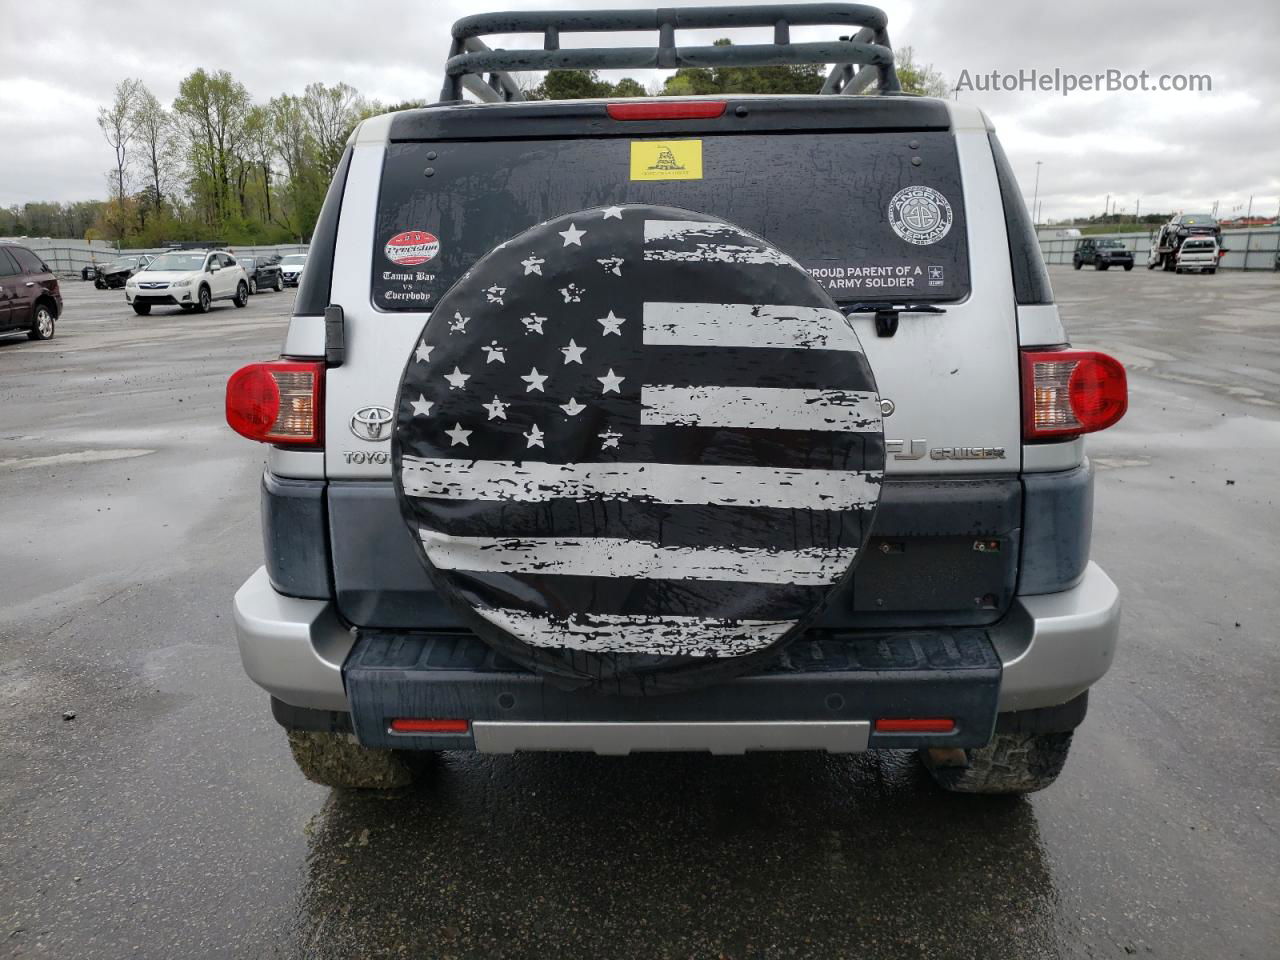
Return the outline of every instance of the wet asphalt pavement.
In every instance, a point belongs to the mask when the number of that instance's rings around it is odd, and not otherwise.
[[[1131,411],[1122,424],[1090,442],[1098,473],[1094,552],[1126,597],[1122,643],[1057,786],[1026,799],[957,798],[932,789],[909,755],[764,755],[741,758],[446,755],[424,787],[396,795],[338,795],[301,779],[261,692],[242,676],[230,621],[231,593],[260,562],[257,491],[263,452],[222,425],[222,383],[242,363],[276,354],[293,295],[260,294],[246,309],[133,317],[120,294],[66,282],[67,310],[54,341],[0,340],[0,957],[345,957],[1014,958],[1069,957],[1270,958],[1280,956],[1280,550],[1280,274],[1183,276],[1053,269],[1056,292],[1077,344],[1111,350],[1130,367]]]

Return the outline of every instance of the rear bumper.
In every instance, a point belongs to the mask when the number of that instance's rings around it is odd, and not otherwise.
[[[579,697],[544,688],[536,678],[497,671],[474,679],[498,706],[492,717],[478,718],[470,733],[446,739],[416,735],[392,743],[406,747],[455,748],[502,752],[518,749],[596,749],[600,752],[628,752],[633,749],[684,749],[680,744],[702,743],[698,748],[737,753],[744,749],[818,749],[850,751],[889,746],[917,746],[916,739],[878,742],[869,725],[873,708],[840,710],[825,719],[814,713],[837,702],[826,688],[809,689],[809,707],[798,701],[772,719],[757,714],[747,721],[715,722],[716,699],[725,699],[723,717],[741,716],[741,705],[768,694],[767,710],[784,685],[766,678],[750,678],[704,691],[683,705],[667,697],[644,701],[607,697],[608,703],[635,715],[611,716],[598,704],[592,712],[567,714],[558,699]],[[1120,615],[1119,590],[1101,568],[1091,562],[1078,585],[1060,593],[1018,597],[1005,619],[983,630],[998,661],[996,709],[1001,713],[1052,707],[1074,700],[1107,672],[1115,653]],[[235,594],[234,609],[239,645],[246,673],[275,698],[295,708],[346,713],[352,710],[343,669],[358,637],[338,617],[331,601],[284,598],[272,588],[265,568],[259,568]],[[500,695],[513,692],[512,682],[537,684],[541,715],[502,716],[503,704],[521,701]],[[842,678],[837,693],[843,703],[887,689],[883,678]],[[937,715],[918,700],[919,691],[906,690],[895,715]],[[966,745],[972,736],[990,736],[977,720],[956,729]],[[985,678],[975,673],[955,681],[976,695]],[[402,688],[396,695],[409,710],[421,693]],[[390,732],[365,730],[367,741],[386,743]],[[454,687],[474,709],[474,688]],[[449,716],[441,703],[428,714],[409,712],[401,715]],[[386,673],[388,691],[397,684],[394,670]],[[964,705],[962,689],[958,700],[948,693],[947,703]],[[759,683],[774,682],[770,691]]]

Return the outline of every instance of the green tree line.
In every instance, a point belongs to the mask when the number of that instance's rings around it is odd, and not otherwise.
[[[299,95],[284,93],[259,103],[229,71],[197,69],[183,79],[172,103],[165,105],[137,78],[118,82],[109,102],[99,108],[97,122],[113,159],[106,176],[106,199],[71,203],[30,203],[0,209],[0,235],[44,235],[112,240],[126,247],[152,247],[178,240],[216,240],[239,244],[309,241],[323,197],[351,130],[364,117],[423,104],[414,102],[386,106],[366,99],[351,85],[312,83]],[[824,65],[751,67],[683,68],[649,89],[633,78],[604,82],[595,71],[551,71],[524,92],[535,100],[613,97],[817,93],[828,71]],[[906,93],[947,96],[946,84],[931,66],[916,64],[910,47],[896,50],[898,74]]]

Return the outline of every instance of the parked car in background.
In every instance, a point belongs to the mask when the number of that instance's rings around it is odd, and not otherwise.
[[[3,242],[0,246],[0,333],[25,332],[31,340],[48,340],[54,336],[56,321],[62,310],[62,300],[58,281],[46,263],[27,247]]]
[[[280,258],[275,256],[266,257],[239,257],[239,264],[244,267],[249,285],[249,291],[251,295],[257,294],[260,290],[269,289],[279,292],[283,289],[283,281],[280,265]]]
[[[244,269],[230,254],[222,251],[177,251],[161,255],[128,281],[125,287],[126,299],[138,315],[148,315],[153,306],[177,306],[202,313],[208,312],[213,301],[231,299],[237,308],[247,306],[249,294],[248,278]]]
[[[291,254],[283,257],[280,262],[283,281],[286,286],[298,286],[306,261],[306,254]]]
[[[1105,270],[1112,266],[1121,266],[1127,271],[1132,270],[1134,265],[1134,253],[1126,247],[1123,241],[1112,239],[1099,239],[1087,238],[1079,241],[1073,256],[1073,267],[1078,270],[1085,264],[1093,264],[1096,270]]]
[[[1218,240],[1212,236],[1194,236],[1186,239],[1177,250],[1175,272],[1181,273],[1190,271],[1216,273],[1219,256]]]
[[[147,266],[154,258],[149,255],[133,255],[122,257],[99,266],[95,280],[95,286],[99,289],[113,289],[123,287],[128,279]]]

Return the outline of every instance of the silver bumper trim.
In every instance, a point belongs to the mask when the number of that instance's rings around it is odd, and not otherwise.
[[[477,752],[509,754],[519,751],[582,751],[605,755],[623,755],[643,751],[692,751],[723,755],[739,755],[752,751],[822,750],[832,753],[849,753],[866,751],[871,727],[869,721],[693,722],[476,722],[471,727]]]
[[[354,643],[354,634],[338,620],[332,602],[291,598],[278,594],[271,585],[265,567],[260,567],[238,590],[234,599],[234,616],[239,648],[245,671],[254,682],[285,703],[306,708],[343,711],[349,710],[340,669]]]

